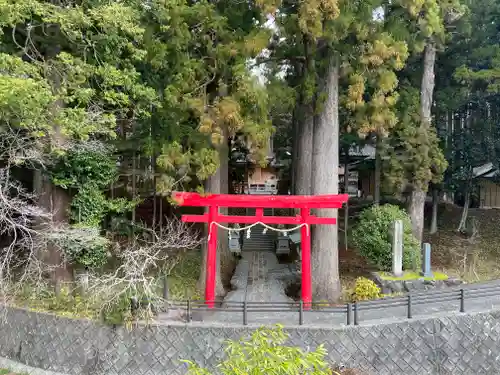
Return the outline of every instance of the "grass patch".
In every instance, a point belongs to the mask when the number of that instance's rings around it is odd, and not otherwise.
[[[420,273],[414,272],[406,272],[400,277],[396,277],[389,273],[385,272],[381,272],[380,274],[379,272],[380,277],[384,280],[401,281],[405,281],[418,280],[422,279],[431,281],[436,280],[446,280],[449,278],[446,274],[439,272],[433,272],[434,277],[424,277],[419,274]]]
[[[29,375],[25,373],[15,373],[10,370],[6,369],[0,369],[0,375]]]
[[[24,308],[36,312],[49,312],[64,317],[73,318],[94,319],[99,316],[98,310],[80,295],[73,296],[68,288],[63,287],[57,297],[52,288],[48,286],[42,287],[38,286],[34,287],[26,285],[21,293],[15,297],[14,304],[19,307]]]
[[[125,294],[116,301],[116,303],[102,311],[98,301],[92,301],[78,294],[74,294],[70,291],[71,285],[66,288],[62,288],[60,293],[56,296],[52,287],[48,286],[35,286],[26,285],[21,292],[13,298],[13,304],[18,307],[23,308],[36,312],[49,312],[63,317],[99,320],[104,319],[104,321],[113,324],[118,324],[127,320],[130,313],[130,296]],[[168,278],[169,292],[169,299],[176,300],[200,299],[200,295],[197,289],[197,282],[201,271],[202,256],[200,250],[194,250],[185,253],[182,259],[172,270]],[[163,278],[159,274],[157,280],[158,289],[157,290],[158,296],[162,296]],[[3,375],[4,370],[0,370],[0,375]]]
[[[169,294],[169,298],[173,300],[201,299],[201,296],[197,288],[197,284],[200,274],[202,259],[202,255],[201,250],[197,249],[186,253],[181,262],[174,267],[168,278]]]
[[[72,291],[75,285],[70,283],[65,287],[61,288],[60,294],[56,295],[52,286],[48,285],[24,285],[21,291],[15,295],[9,295],[12,305],[35,312],[45,312],[68,318],[77,318],[103,321],[110,324],[116,324],[125,323],[132,319],[130,305],[130,293],[124,293],[111,304],[105,306],[96,300]],[[201,268],[202,258],[201,250],[193,250],[185,253],[181,260],[172,270],[168,278],[169,294],[169,299],[176,300],[201,299],[197,286]],[[158,297],[162,297],[163,278],[161,273],[155,274],[159,271],[154,269],[155,273],[150,275],[157,286]],[[11,373],[6,370],[0,369],[0,375]]]

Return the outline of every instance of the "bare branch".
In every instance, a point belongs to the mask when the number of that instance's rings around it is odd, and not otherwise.
[[[46,158],[43,155],[43,140],[40,138],[31,137],[26,130],[17,129],[4,124],[0,129],[0,162],[3,167],[6,168],[17,165],[23,165],[29,167],[43,167],[47,162]]]
[[[129,298],[136,303],[147,301],[144,307],[151,315],[161,307],[165,302],[158,291],[158,273],[164,273],[169,274],[181,258],[182,254],[187,251],[199,247],[202,241],[199,233],[193,232],[192,228],[179,220],[173,219],[164,224],[161,229],[155,229],[137,228],[143,230],[130,243],[119,250],[118,257],[120,264],[116,270],[110,273],[89,275],[89,294],[103,310],[109,309],[123,298]]]
[[[47,258],[45,254],[47,250],[45,233],[50,232],[51,215],[38,207],[32,202],[36,202],[36,197],[25,190],[18,182],[11,178],[9,169],[1,167],[0,172],[0,297],[4,302],[19,292],[26,284],[37,285],[42,285],[43,277],[54,268],[43,261]]]

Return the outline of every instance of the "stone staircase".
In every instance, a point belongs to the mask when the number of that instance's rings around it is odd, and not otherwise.
[[[250,238],[247,238],[247,232],[243,233],[243,244],[242,251],[245,252],[260,251],[275,252],[275,242],[277,238],[277,232],[269,230],[264,234],[265,227],[258,225],[252,228]],[[272,215],[272,209],[264,209],[264,215]],[[255,214],[255,210],[251,210],[249,209],[247,214],[251,215]]]

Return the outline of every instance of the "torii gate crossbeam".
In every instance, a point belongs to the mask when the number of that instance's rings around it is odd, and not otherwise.
[[[305,307],[310,307],[312,300],[311,255],[311,244],[310,225],[335,225],[337,222],[336,218],[320,217],[310,214],[310,209],[333,208],[338,209],[348,201],[348,195],[320,195],[316,196],[238,195],[216,194],[201,195],[197,193],[175,192],[173,196],[174,201],[181,206],[208,207],[208,212],[201,215],[182,215],[182,221],[187,222],[207,223],[209,231],[205,293],[205,299],[208,306],[213,308],[215,300],[215,281],[217,265],[217,226],[213,223],[226,224],[251,224],[259,222],[270,225],[284,224],[301,226],[302,278],[301,296]],[[242,216],[222,215],[218,212],[220,207],[256,208],[256,214],[252,216]],[[300,209],[300,214],[295,216],[264,216],[264,208],[279,208]]]

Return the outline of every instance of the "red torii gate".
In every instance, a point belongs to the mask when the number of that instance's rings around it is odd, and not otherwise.
[[[217,239],[218,227],[213,223],[253,224],[259,222],[265,224],[279,224],[302,225],[301,230],[302,272],[302,285],[301,292],[302,300],[307,307],[312,301],[311,256],[310,225],[325,224],[335,225],[337,222],[336,218],[320,217],[310,214],[310,209],[334,208],[339,209],[348,199],[348,194],[336,195],[298,196],[282,195],[239,195],[213,194],[201,195],[197,193],[181,192],[173,192],[173,200],[181,206],[208,207],[208,212],[201,215],[182,215],[182,222],[207,223],[209,228],[205,296],[208,307],[213,307],[215,299],[215,280],[217,264]],[[253,216],[241,216],[221,215],[218,207],[255,208],[257,213]],[[292,216],[264,216],[263,208],[277,208],[300,209],[300,215]]]

